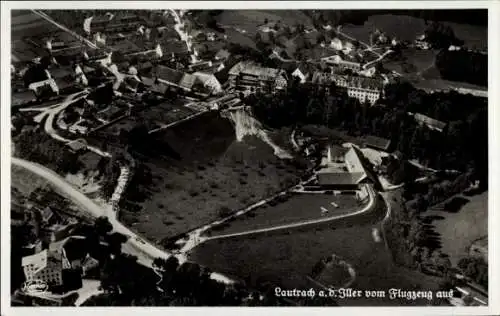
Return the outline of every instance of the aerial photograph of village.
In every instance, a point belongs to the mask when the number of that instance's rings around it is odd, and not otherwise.
[[[12,306],[418,306],[488,306],[488,9],[261,10],[97,9],[10,10],[10,106],[11,141],[10,236],[10,302]]]

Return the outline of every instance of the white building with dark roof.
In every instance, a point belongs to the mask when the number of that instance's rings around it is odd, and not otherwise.
[[[327,187],[333,187],[357,189],[361,183],[363,181],[367,178],[367,174],[363,166],[360,158],[352,145],[343,155],[336,157],[332,156],[330,147],[328,147],[328,152],[327,157],[324,157],[321,164],[322,168],[316,174],[319,185]]]
[[[62,272],[64,263],[63,256],[60,254],[46,249],[34,255],[23,257],[22,260],[22,265],[26,280],[27,281],[41,280],[50,286],[55,286],[62,285],[63,280],[62,277]]]
[[[341,75],[318,71],[313,74],[312,83],[323,85],[328,85],[334,82],[339,87],[345,88],[349,97],[358,99],[361,103],[368,102],[373,105],[382,95],[383,91],[383,84],[380,80],[357,76]]]

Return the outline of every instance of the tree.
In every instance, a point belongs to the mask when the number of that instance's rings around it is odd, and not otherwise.
[[[105,236],[114,229],[110,222],[108,218],[104,216],[100,216],[95,220],[94,227],[95,230],[99,236]]]

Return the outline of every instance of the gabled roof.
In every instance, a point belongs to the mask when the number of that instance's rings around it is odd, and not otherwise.
[[[179,54],[186,53],[189,51],[187,46],[185,42],[184,41],[176,40],[166,39],[159,42],[159,43],[165,55],[169,55],[173,53],[175,54]]]
[[[309,75],[313,73],[316,68],[315,66],[308,63],[302,62],[296,67],[296,71],[298,69],[301,73],[305,75],[309,74]]]
[[[196,80],[196,76],[189,74],[185,73],[179,82],[178,85],[182,87],[187,89],[191,89],[193,86]]]
[[[141,77],[141,79],[142,83],[146,86],[153,86],[155,84],[155,80],[153,78],[147,77]]]
[[[183,79],[183,73],[174,69],[165,66],[159,65],[155,68],[154,73],[155,77],[170,83],[177,84]]]
[[[61,66],[63,67],[59,67],[51,68],[49,71],[51,75],[51,77],[55,79],[64,78],[68,76],[70,76],[74,74],[73,68],[70,66]]]
[[[127,40],[122,40],[124,41],[119,41],[110,46],[113,51],[119,51],[120,53],[127,54],[136,52],[140,51],[139,47],[132,42]]]
[[[366,142],[368,146],[371,146],[379,149],[386,150],[389,148],[391,141],[388,139],[383,138],[375,136],[370,135],[366,137]]]

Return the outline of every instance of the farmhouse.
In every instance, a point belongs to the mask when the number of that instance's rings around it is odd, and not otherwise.
[[[318,185],[329,188],[350,189],[358,189],[360,184],[368,177],[363,166],[360,158],[354,147],[351,146],[344,155],[337,157],[333,157],[331,152],[331,147],[328,147],[328,152],[327,157],[324,157],[321,164],[322,168],[317,173]]]
[[[234,87],[247,88],[253,87],[259,89],[270,91],[283,89],[287,86],[286,71],[272,68],[266,68],[249,61],[241,61],[228,71],[230,85]]]
[[[311,67],[307,64],[306,63],[302,63],[292,72],[292,76],[295,77],[299,78],[300,82],[301,83],[305,83],[310,77],[313,71]]]

